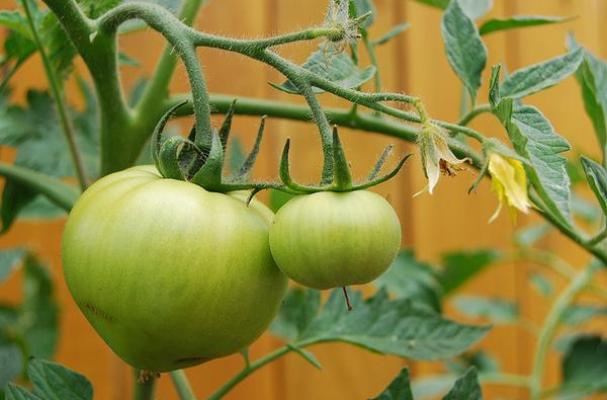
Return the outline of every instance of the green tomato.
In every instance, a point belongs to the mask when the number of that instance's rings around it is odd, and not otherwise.
[[[187,182],[162,178],[153,166],[133,168],[107,176],[93,185],[82,195],[69,216],[62,242],[63,268],[67,284],[76,302],[88,320],[109,346],[128,363],[143,370],[161,372],[187,367],[237,352],[251,343],[263,333],[275,315],[285,292],[287,280],[276,266],[269,249],[268,231],[273,212],[254,200],[248,208],[244,201],[246,195],[239,192],[231,195],[209,192],[198,186]]]
[[[393,208],[383,197],[369,191],[354,191],[345,193],[323,192],[295,197],[278,211],[270,228],[270,245],[273,257],[283,272],[294,281],[311,288],[322,289],[368,283],[383,273],[390,265],[396,256],[401,243],[401,230],[398,218]]]

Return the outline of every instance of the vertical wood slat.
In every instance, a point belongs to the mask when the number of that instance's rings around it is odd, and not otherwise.
[[[435,195],[412,199],[410,195],[426,185],[416,155],[398,179],[377,189],[391,199],[404,223],[404,243],[414,245],[422,259],[435,260],[442,251],[463,247],[498,246],[508,251],[512,229],[506,215],[491,226],[485,223],[496,204],[486,182],[472,198],[464,193],[475,174],[463,172],[455,179],[442,178]],[[386,89],[398,89],[421,96],[434,116],[450,120],[456,120],[460,88],[445,59],[439,32],[440,13],[410,1],[376,0],[381,16],[374,30],[382,34],[391,23],[407,20],[414,24],[395,44],[379,50]],[[395,358],[382,358],[345,345],[327,345],[314,348],[325,368],[319,372],[294,355],[256,373],[236,389],[229,399],[322,399],[359,398],[372,396],[390,380],[403,363]],[[59,267],[59,240],[63,224],[59,222],[48,225],[20,223],[6,236],[0,238],[1,248],[26,242],[41,250],[43,258],[52,262],[63,313],[59,360],[89,376],[95,384],[97,400],[117,400],[126,398],[131,379],[127,367],[110,352],[84,320],[67,293]],[[491,65],[504,60],[511,70],[562,53],[565,34],[571,28],[579,41],[603,57],[607,56],[606,29],[602,21],[607,12],[607,7],[602,0],[540,0],[532,2],[497,0],[493,15],[524,14],[580,15],[573,23],[487,37]],[[251,36],[288,31],[321,21],[326,0],[314,0],[303,11],[287,0],[255,0],[245,4],[237,0],[225,0],[211,3],[199,20],[199,26],[213,32]],[[296,101],[302,100],[270,90],[264,81],[279,81],[281,77],[265,68],[238,57],[205,50],[201,54],[211,89],[218,91]],[[254,173],[259,176],[276,176],[278,155],[286,137],[294,137],[295,175],[304,180],[316,179],[320,170],[319,145],[314,128],[301,123],[271,122],[261,156],[262,162]],[[563,85],[528,100],[543,110],[559,131],[586,152],[596,153],[591,126],[585,117],[576,85],[571,79]],[[464,288],[463,292],[515,297],[521,302],[522,315],[536,325],[540,325],[549,305],[529,287],[527,277],[531,266],[506,264],[495,267]],[[528,373],[535,340],[531,334],[512,328],[497,328],[481,346],[492,349],[499,357],[504,370],[517,373]],[[241,367],[238,355],[187,371],[200,398],[204,397]],[[383,145],[393,140],[343,131],[344,142],[356,173],[360,175],[369,167]],[[162,41],[155,34],[143,34],[124,40],[126,52],[143,59],[144,70],[150,73]],[[28,63],[16,80],[17,94],[22,98],[22,90],[28,86],[45,87],[45,81],[39,64]],[[581,265],[586,257],[564,238],[554,235],[544,244],[547,249],[558,251],[574,264]],[[235,127],[246,146],[250,145],[258,120],[240,117]],[[490,118],[483,117],[473,125],[483,131],[503,135],[501,128]],[[555,384],[559,374],[556,358],[551,355],[546,374],[546,385]],[[253,356],[262,354],[279,343],[267,336],[253,346]],[[489,387],[485,395],[524,398],[524,392]],[[7,288],[1,287],[0,297],[18,298],[18,276]],[[312,47],[283,49],[284,54],[301,61]],[[163,377],[158,398],[175,398],[167,378]],[[414,368],[416,376],[436,372],[436,365],[421,363]],[[187,83],[181,72],[175,79],[173,90],[187,90]],[[125,68],[125,79],[129,85],[141,71]],[[320,98],[325,105],[341,104],[324,95]],[[521,218],[521,225],[537,219]],[[460,318],[452,309],[447,312]],[[251,76],[265,77],[256,81]]]

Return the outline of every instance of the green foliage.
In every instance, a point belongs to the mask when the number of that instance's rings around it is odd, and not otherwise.
[[[514,99],[519,99],[546,89],[555,85],[574,73],[577,70],[583,59],[583,53],[581,49],[577,49],[562,56],[540,63],[526,67],[516,71],[505,78],[500,87],[500,93],[502,97],[506,97]]]
[[[314,52],[303,65],[304,68],[342,87],[350,89],[360,86],[374,77],[376,70],[374,66],[370,66],[364,69],[360,69],[348,54],[341,52],[336,53],[322,45],[320,49]],[[281,84],[277,84],[271,83],[272,86],[279,90],[292,94],[299,94],[300,92],[295,83],[287,81]],[[313,88],[315,93],[323,93],[323,89]]]
[[[480,250],[451,252],[443,255],[443,267],[439,274],[438,278],[445,296],[452,293],[473,277],[477,275],[493,263],[499,260],[501,254],[495,250],[485,249]]]
[[[485,35],[489,34],[513,29],[538,26],[565,22],[571,19],[566,17],[548,16],[522,15],[520,16],[514,16],[503,18],[494,18],[486,21],[480,26],[479,31],[481,35]]]
[[[478,379],[476,369],[470,368],[463,376],[457,379],[452,389],[442,400],[482,400],[482,395],[481,388]]]
[[[595,57],[590,52],[583,50],[584,60],[576,73],[576,77],[581,89],[586,112],[593,124],[596,136],[601,149],[602,155],[604,155],[607,147],[607,63]],[[572,46],[578,46],[574,42]]]
[[[553,295],[555,291],[554,287],[551,281],[543,275],[539,273],[533,273],[529,275],[529,280],[530,284],[534,286],[541,295],[548,297]]]
[[[589,321],[594,318],[607,316],[607,307],[595,305],[586,305],[574,304],[567,308],[563,316],[562,321],[564,324],[576,326],[584,323]]]
[[[372,45],[377,46],[382,45],[387,43],[405,31],[410,27],[410,23],[402,23],[395,26],[388,32],[377,39],[373,40]]]
[[[18,249],[12,249],[0,251],[0,284],[11,276],[12,272],[16,270],[19,266],[24,258],[25,254],[24,250],[16,248]]]
[[[442,288],[440,282],[438,281],[436,271],[428,264],[419,261],[415,258],[413,249],[401,251],[397,258],[388,270],[374,282],[377,287],[385,287],[390,293],[402,298],[407,298],[417,304],[426,306],[436,311],[441,311],[441,302]]]
[[[448,60],[451,66],[467,89],[472,100],[476,99],[476,94],[481,84],[481,74],[486,65],[487,59],[487,50],[481,39],[477,28],[472,20],[464,11],[460,6],[458,1],[452,1],[447,8],[443,16],[441,28],[442,35],[446,50]]]
[[[343,299],[341,290],[334,290],[326,303],[320,307],[320,292],[295,288],[290,290],[276,319],[271,327],[272,332],[290,341],[295,347],[304,347],[315,343],[340,341],[362,347],[374,352],[390,354],[417,360],[443,359],[459,354],[485,335],[488,327],[466,326],[447,320],[424,307],[420,307],[406,299],[390,300],[384,289],[365,301],[357,291],[351,294],[352,311],[348,311]]]
[[[31,392],[23,388],[19,388],[10,384],[7,393],[7,400],[19,400],[23,399],[32,400],[42,399],[47,400],[93,400],[93,389],[91,383],[82,375],[60,365],[55,363],[39,359],[35,359],[29,362],[27,370],[28,376],[34,387]]]
[[[604,215],[607,215],[607,172],[604,167],[588,158],[582,156],[582,163],[589,185],[593,191],[600,205]]]
[[[515,234],[514,238],[515,242],[518,246],[525,247],[529,247],[535,244],[540,240],[546,237],[551,231],[551,226],[545,223],[541,223],[537,224],[534,224],[524,228],[518,230]]]
[[[471,317],[482,318],[487,319],[496,324],[513,324],[517,322],[519,313],[517,305],[511,301],[495,298],[490,299],[476,296],[459,296],[454,299],[454,304],[457,309],[464,314]]]
[[[4,273],[11,271],[18,265],[23,265],[24,269],[23,286],[23,299],[21,305],[0,304],[0,367],[0,388],[4,388],[8,382],[21,374],[29,357],[51,357],[55,351],[58,335],[58,312],[57,305],[52,295],[52,282],[48,269],[37,261],[34,257],[19,249],[5,250],[0,253],[0,269]],[[24,394],[22,390],[14,388],[7,391],[8,399],[12,395],[17,397]],[[5,274],[3,278],[9,277]]]
[[[23,106],[9,103],[6,97],[0,98],[0,143],[17,149],[16,165],[57,177],[74,176],[74,170],[61,129],[51,96],[46,92],[31,90],[27,94],[27,105]],[[80,89],[86,105],[83,110],[70,109],[77,135],[76,140],[82,152],[89,176],[96,176],[98,172],[98,112],[95,97],[89,86],[80,80]],[[22,184],[9,179],[2,196],[2,207],[0,211],[4,230],[8,229],[19,213],[29,211],[25,208],[36,199],[38,193]],[[38,206],[35,210],[30,208],[29,213],[51,217],[57,215],[57,208],[50,206],[48,202]]]
[[[562,372],[563,384],[561,390],[563,394],[569,396],[566,398],[584,398],[595,393],[603,392],[607,392],[607,342],[598,336],[585,336],[581,335],[574,339],[563,359],[562,366]]]
[[[410,382],[409,372],[407,368],[404,368],[383,392],[378,396],[370,400],[413,400],[413,395],[411,391]]]

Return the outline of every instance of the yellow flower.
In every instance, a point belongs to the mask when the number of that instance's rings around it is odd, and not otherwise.
[[[458,159],[448,146],[447,135],[442,128],[429,122],[420,133],[418,141],[422,158],[422,162],[425,175],[428,180],[427,190],[431,195],[437,183],[441,172],[445,175],[454,176],[456,171],[462,169],[455,166],[467,162],[467,159]]]
[[[490,153],[489,158],[488,170],[492,178],[492,189],[497,195],[499,202],[499,206],[490,219],[489,222],[495,221],[505,203],[509,207],[512,219],[516,221],[516,211],[518,210],[526,214],[528,213],[531,206],[528,196],[527,187],[527,177],[522,162],[512,158],[502,156],[496,153]]]

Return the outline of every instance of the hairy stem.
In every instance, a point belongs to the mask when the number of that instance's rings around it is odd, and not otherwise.
[[[539,400],[541,395],[544,372],[545,359],[550,345],[555,335],[564,313],[572,303],[580,292],[586,287],[597,270],[597,266],[593,263],[583,271],[579,273],[561,293],[557,298],[544,322],[539,338],[534,356],[532,371],[530,378],[530,394],[531,400]]]
[[[210,396],[207,400],[220,400],[244,379],[257,370],[283,356],[289,353],[293,349],[290,347],[284,346],[249,364],[239,373],[233,377],[225,384]]]
[[[22,2],[35,43],[40,53],[51,91],[56,107],[63,133],[66,140],[74,169],[80,186],[83,191],[87,186],[87,179],[83,161],[76,142],[76,137],[74,129],[68,114],[63,91],[61,87],[60,82],[50,61],[38,33],[29,5],[29,0],[26,0]]]
[[[484,104],[476,107],[463,116],[457,123],[457,125],[464,126],[468,125],[468,124],[478,116],[484,113],[486,113],[491,111],[491,106],[488,104]],[[465,90],[464,93],[466,93]]]
[[[178,370],[170,372],[171,379],[176,390],[178,394],[180,400],[196,400],[196,397],[189,383],[187,376],[183,370]]]
[[[135,383],[133,391],[133,400],[153,400],[156,384],[156,377],[151,375],[147,376],[145,380],[142,381],[140,378],[140,371],[134,368],[134,379]]]
[[[140,131],[144,134],[152,129],[158,118],[152,118],[149,116],[162,115],[164,110],[162,109],[163,101],[167,99],[169,95],[169,86],[177,65],[177,55],[174,51],[172,45],[167,45],[162,54],[150,81],[147,86],[140,100],[136,106],[135,115],[136,124],[141,125],[147,125],[147,127],[141,127]],[[186,25],[192,25],[200,9],[207,0],[186,0],[183,4],[178,18]]]

